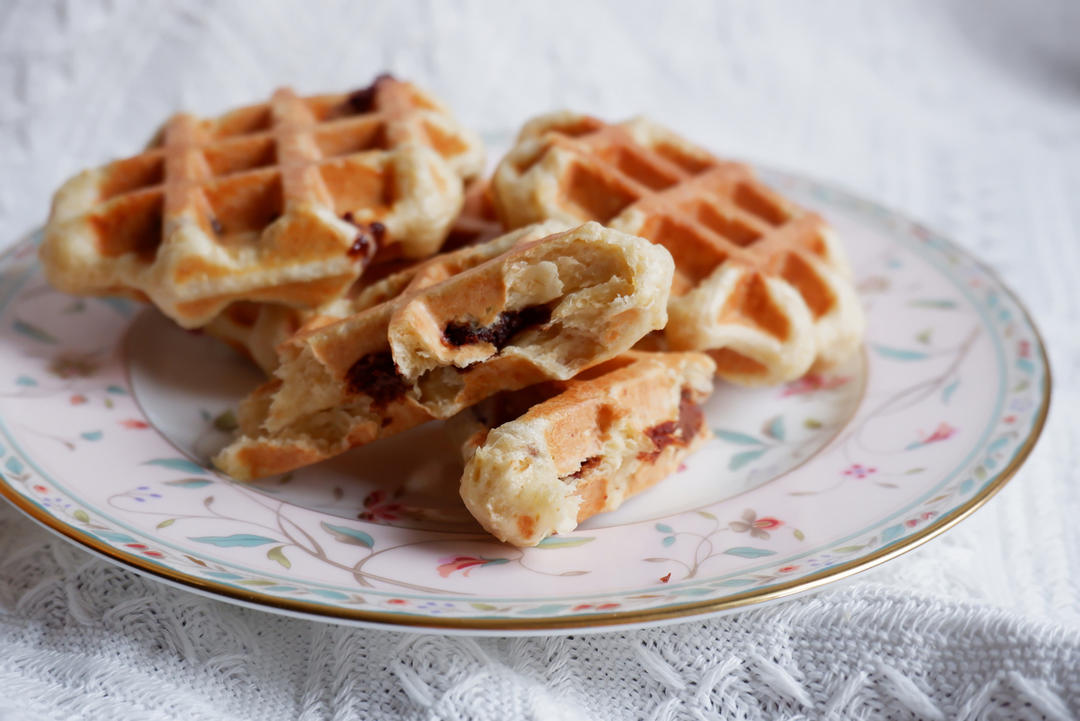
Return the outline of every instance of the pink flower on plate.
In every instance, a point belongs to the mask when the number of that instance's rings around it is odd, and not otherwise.
[[[398,519],[403,508],[400,503],[390,502],[386,492],[380,489],[370,493],[364,498],[363,505],[365,510],[358,514],[358,519],[375,522],[394,521]]]
[[[848,376],[827,376],[817,373],[810,373],[797,380],[787,384],[782,392],[780,397],[787,397],[797,395],[802,395],[825,390],[830,390],[844,385],[852,379]]]
[[[748,532],[752,538],[768,539],[770,537],[768,532],[776,529],[783,525],[783,522],[773,517],[764,517],[758,518],[755,511],[751,509],[746,509],[741,516],[741,520],[731,522],[729,526],[732,530],[738,533],[743,533]]]
[[[946,440],[952,437],[957,433],[958,429],[945,422],[941,422],[935,430],[929,435],[917,441],[913,442],[906,447],[906,450],[912,450],[929,444]]]
[[[492,558],[465,556],[454,556],[440,559],[441,563],[437,568],[438,574],[444,578],[448,577],[452,573],[461,570],[464,576],[468,576],[473,568],[488,565],[494,565],[507,563],[509,559],[503,558]]]
[[[860,480],[877,472],[876,467],[866,466],[856,463],[850,466],[843,471],[842,474]]]
[[[954,427],[945,422],[941,422],[932,434],[922,441],[926,444],[944,440],[952,437],[957,432],[957,428]]]

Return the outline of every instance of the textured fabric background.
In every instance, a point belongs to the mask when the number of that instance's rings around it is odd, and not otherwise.
[[[178,106],[209,114],[262,98],[279,83],[309,92],[357,86],[385,68],[429,87],[490,139],[504,138],[532,113],[565,106],[615,118],[643,111],[720,151],[833,180],[936,226],[992,264],[1027,302],[1047,338],[1056,381],[1053,409],[1042,441],[1015,480],[979,513],[939,540],[837,590],[732,617],[645,631],[543,639],[475,640],[354,630],[244,610],[152,583],[61,542],[5,507],[0,510],[0,719],[454,719],[1075,718],[1080,712],[1080,391],[1080,236],[1080,2],[978,2],[648,3],[344,2],[340,3],[44,1],[0,3],[0,244],[43,222],[52,190],[73,171],[134,150]]]

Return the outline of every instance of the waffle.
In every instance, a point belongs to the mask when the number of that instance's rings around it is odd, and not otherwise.
[[[842,249],[821,217],[798,207],[760,183],[747,166],[718,159],[667,130],[641,119],[610,125],[591,117],[564,112],[543,116],[527,123],[510,152],[498,166],[493,181],[494,206],[508,228],[550,217],[570,223],[594,220],[627,233],[638,234],[668,248],[677,263],[665,342],[674,350],[703,350],[712,354],[722,378],[748,385],[772,384],[798,378],[814,365],[826,366],[839,362],[858,347],[865,323]]]
[[[490,204],[482,199],[485,186],[473,183],[466,195],[465,207],[453,225],[445,245],[458,247],[452,252],[444,252],[425,260],[406,263],[403,268],[401,261],[376,262],[349,290],[344,296],[312,309],[301,309],[269,303],[238,302],[229,306],[202,329],[206,333],[226,342],[239,352],[249,357],[270,376],[278,365],[277,347],[302,328],[309,328],[339,320],[397,296],[407,289],[416,290],[498,256],[513,246],[567,229],[567,224],[556,221],[548,221],[519,229],[510,233],[501,233],[501,224],[494,220]]]
[[[452,423],[466,425],[463,453],[466,463],[461,483],[461,497],[481,525],[496,537],[517,546],[534,546],[549,535],[569,532],[588,517],[619,507],[626,499],[664,479],[711,434],[699,404],[711,394],[715,365],[707,354],[630,352],[589,370],[572,380],[552,383],[492,398],[463,412]]]
[[[460,126],[430,97],[410,84],[383,75],[369,88],[354,93],[300,98],[290,89],[277,89],[268,103],[239,109],[213,120],[183,114],[173,116],[143,154],[84,172],[65,183],[56,193],[41,252],[46,275],[56,288],[76,294],[124,295],[153,301],[164,313],[186,328],[203,326],[235,300],[271,302],[309,308],[341,295],[357,278],[376,250],[415,259],[438,250],[462,204],[462,179],[479,173],[483,160],[478,138]]]
[[[673,264],[669,252],[644,240],[591,223],[523,245],[443,280],[446,265],[422,267],[409,282],[424,277],[426,285],[338,321],[306,329],[282,344],[276,377],[242,404],[238,417],[242,435],[215,459],[218,466],[236,478],[245,479],[281,472],[335,455],[353,447],[399,432],[433,418],[446,418],[498,391],[516,389],[547,380],[569,378],[624,351],[645,334],[664,325]]]

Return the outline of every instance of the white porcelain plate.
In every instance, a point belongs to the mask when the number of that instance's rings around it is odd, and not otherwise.
[[[944,239],[880,207],[809,180],[768,172],[765,180],[831,219],[850,254],[869,321],[864,352],[845,366],[774,389],[748,390],[720,383],[706,411],[716,437],[675,476],[573,532],[524,551],[492,541],[471,520],[455,494],[460,462],[435,423],[315,467],[250,485],[232,482],[209,469],[207,457],[229,438],[232,405],[260,379],[255,368],[210,338],[177,330],[154,311],[121,300],[72,298],[49,289],[36,262],[36,235],[0,258],[0,492],[27,514],[70,539],[137,570],[228,600],[336,621],[485,633],[535,632],[647,624],[731,609],[808,590],[887,560],[938,534],[977,508],[1008,480],[1033,446],[1047,412],[1051,382],[1038,332],[1015,297],[984,267]]]

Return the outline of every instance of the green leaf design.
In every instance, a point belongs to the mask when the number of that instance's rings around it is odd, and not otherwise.
[[[225,411],[213,419],[213,427],[217,430],[224,432],[232,432],[238,428],[238,423],[232,409]]]
[[[88,523],[90,520],[88,513],[82,509],[77,509],[73,514],[74,518],[83,523]]]
[[[284,546],[277,546],[267,551],[267,558],[278,563],[282,566],[287,569],[291,568],[291,562],[285,555],[283,551]]]
[[[722,554],[752,559],[766,556],[775,555],[775,551],[771,550],[744,546],[734,547],[725,550]]]
[[[195,488],[201,488],[214,482],[210,480],[199,478],[185,478],[170,481],[166,481],[164,485],[194,489]]]
[[[927,328],[916,334],[915,339],[918,343],[925,345],[929,345],[932,339],[933,329]]]
[[[57,344],[57,339],[49,333],[37,326],[21,319],[15,319],[13,323],[13,327],[16,332],[28,338],[47,344]]]
[[[185,458],[165,458],[163,459],[155,459],[143,462],[143,465],[159,466],[173,470],[204,475],[208,474],[208,470],[197,464]]]
[[[817,430],[822,428],[823,424],[820,420],[813,418],[806,418],[803,422],[804,427],[810,430]]]
[[[917,299],[909,301],[908,305],[911,307],[931,309],[942,310],[952,310],[956,308],[957,304],[954,300],[946,299]]]
[[[586,544],[594,540],[596,537],[574,536],[549,536],[537,544],[535,548],[553,549],[574,547]]]
[[[903,475],[913,475],[921,473],[927,470],[923,467],[917,467],[906,470]]]
[[[863,545],[850,545],[832,549],[836,553],[850,553],[861,550],[866,546]]]
[[[701,510],[697,510],[697,514],[707,519],[712,520],[717,520],[717,517],[713,514],[709,512]]]
[[[728,442],[740,445],[763,445],[761,440],[750,435],[741,432],[723,429],[714,428],[713,431],[715,436],[720,439]]]
[[[338,541],[346,544],[362,546],[371,549],[374,545],[374,541],[372,537],[365,532],[343,526],[328,523],[324,521],[319,524],[326,532],[335,537]]]
[[[922,360],[930,357],[927,353],[920,351],[894,348],[877,344],[871,344],[871,348],[877,353],[883,357],[894,360],[903,361],[909,361]]]
[[[484,611],[492,611],[497,610],[497,606],[492,604],[484,603],[474,602],[469,604],[473,608],[477,610]]]
[[[785,427],[782,415],[777,415],[765,423],[763,429],[763,433],[767,436],[782,442],[785,440]]]
[[[156,525],[156,529],[162,529],[172,525],[176,519],[170,518],[163,521]]]
[[[277,542],[277,539],[251,534],[233,534],[228,536],[213,536],[189,537],[189,540],[214,545],[220,547],[250,547],[268,544]]]
[[[805,541],[805,534],[799,529],[793,529],[793,535],[797,540],[801,541]]]
[[[769,448],[763,448],[755,450],[745,451],[734,456],[729,462],[728,468],[733,471],[737,470],[757,459],[766,452]]]

